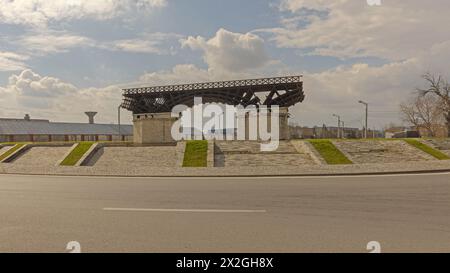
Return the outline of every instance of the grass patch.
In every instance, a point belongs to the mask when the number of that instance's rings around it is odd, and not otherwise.
[[[335,146],[331,141],[327,140],[308,140],[324,159],[328,164],[336,165],[339,164],[352,164],[352,161],[350,160],[338,149]]]
[[[183,167],[207,167],[207,159],[208,143],[205,139],[200,141],[187,141],[184,157],[183,163]]]
[[[4,153],[0,155],[0,161],[4,160],[5,159],[19,149],[25,145],[26,144],[16,144]]]
[[[450,157],[443,153],[415,139],[404,139],[404,141],[416,148],[417,148],[428,154],[429,154],[436,158],[440,160],[449,160],[450,158]]]
[[[77,147],[62,161],[60,165],[65,166],[74,166],[82,157],[91,147],[94,143],[95,142],[81,142],[83,143],[78,143]]]

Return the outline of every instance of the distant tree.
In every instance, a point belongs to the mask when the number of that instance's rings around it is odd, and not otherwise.
[[[408,102],[400,104],[400,108],[404,121],[414,126],[418,129],[424,128],[423,129],[427,130],[429,136],[434,137],[436,136],[439,129],[443,122],[442,107],[440,107],[440,101],[437,97],[433,96],[425,96],[420,94],[416,96]]]
[[[436,106],[439,107],[442,114],[444,118],[447,129],[448,135],[450,138],[450,84],[440,76],[436,76],[428,73],[423,76],[423,77],[427,82],[430,88],[426,89],[418,89],[420,96],[424,97],[429,96],[433,96],[439,100]]]

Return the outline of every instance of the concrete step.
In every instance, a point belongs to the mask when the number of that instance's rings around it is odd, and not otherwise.
[[[253,141],[216,141],[216,152],[220,153],[241,154],[293,154],[297,153],[296,149],[291,145],[289,141],[280,141],[278,149],[275,151],[265,152],[261,151],[261,142]]]

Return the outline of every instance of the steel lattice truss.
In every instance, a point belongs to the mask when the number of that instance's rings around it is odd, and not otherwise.
[[[194,97],[202,97],[203,103],[220,103],[237,106],[238,105],[246,106],[253,105],[257,106],[262,105],[270,106],[277,105],[280,107],[290,107],[304,100],[302,76],[290,76],[284,77],[242,80],[201,83],[150,87],[124,89],[122,107],[133,112],[133,114],[152,113],[171,112],[172,108],[177,105],[182,104],[192,107],[194,104]],[[262,101],[255,93],[267,93],[266,98]]]

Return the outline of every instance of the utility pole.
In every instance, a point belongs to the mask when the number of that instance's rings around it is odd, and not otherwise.
[[[118,108],[118,129],[119,137],[119,141],[122,141],[121,128],[121,120],[120,113],[121,115],[120,109],[121,111],[121,105],[119,105]]]
[[[368,103],[365,102],[361,100],[358,102],[364,105],[365,105],[365,129],[364,136],[367,140],[368,136]]]
[[[342,121],[342,134],[341,138],[345,138],[345,123],[346,122]]]
[[[336,117],[338,121],[337,137],[339,140],[340,136],[340,132],[341,118],[339,115],[335,114],[333,114],[333,117]]]

